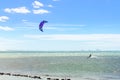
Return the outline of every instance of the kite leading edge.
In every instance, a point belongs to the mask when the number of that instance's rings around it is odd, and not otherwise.
[[[39,30],[43,32],[43,29],[44,23],[48,23],[49,22],[44,20],[40,22],[39,26]]]

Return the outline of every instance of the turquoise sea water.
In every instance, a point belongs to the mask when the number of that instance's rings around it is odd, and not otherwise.
[[[5,51],[1,52],[0,53],[0,72],[8,72],[12,73],[29,74],[43,75],[60,76],[66,76],[72,78],[74,79],[72,80],[120,80],[120,52],[118,51],[66,51],[56,51],[52,52],[46,51],[47,52],[33,51]],[[92,57],[88,59],[89,54],[92,54]]]

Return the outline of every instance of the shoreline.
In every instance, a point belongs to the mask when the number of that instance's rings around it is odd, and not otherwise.
[[[1,72],[0,71],[0,76],[6,76],[13,77],[11,76],[19,78],[18,77],[28,78],[35,79],[41,79],[44,80],[42,79],[51,80],[72,80],[70,78],[57,76],[45,75],[30,75],[26,74],[14,73],[9,73],[5,72],[7,73]]]
[[[119,76],[109,75],[82,75],[78,77],[71,77],[73,76],[69,77],[67,77],[63,76],[65,77],[61,76],[49,75],[30,75],[26,74],[12,73],[6,73],[0,72],[0,80],[109,80],[107,79],[114,80],[119,80],[120,78]]]
[[[11,76],[24,77],[37,79],[43,79],[39,76],[33,75],[24,74],[14,73],[8,73],[0,72],[0,75],[4,75]]]

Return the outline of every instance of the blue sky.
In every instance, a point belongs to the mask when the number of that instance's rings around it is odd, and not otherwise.
[[[82,50],[120,50],[120,9],[120,0],[68,0],[1,0],[0,3],[0,50],[37,50],[41,51],[58,50],[56,51],[65,50],[77,51]],[[40,32],[38,26],[41,20],[46,20],[49,22],[44,25],[44,32]]]

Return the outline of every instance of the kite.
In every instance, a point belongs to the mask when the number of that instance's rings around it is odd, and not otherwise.
[[[49,22],[44,20],[40,22],[39,26],[39,30],[43,32],[43,29],[44,23],[48,23]]]

